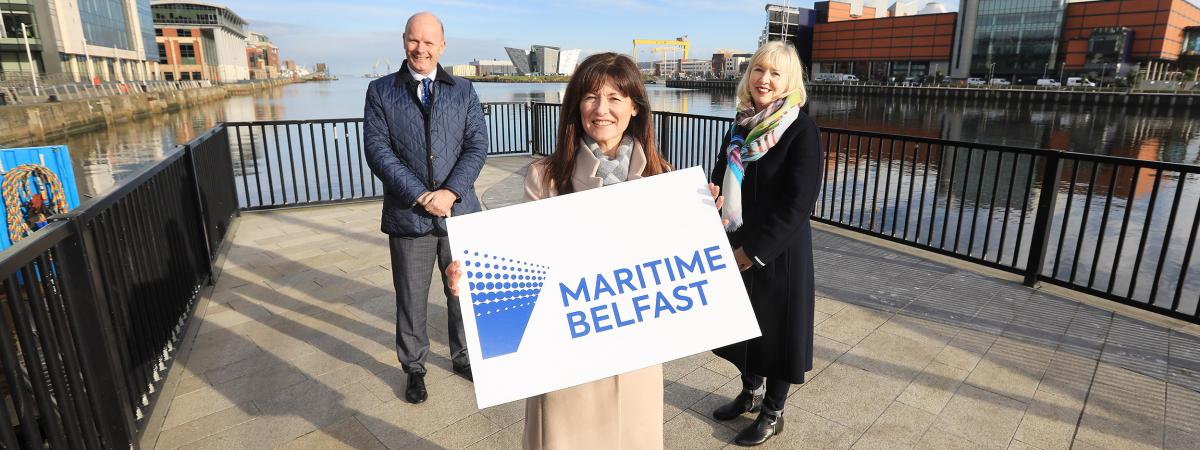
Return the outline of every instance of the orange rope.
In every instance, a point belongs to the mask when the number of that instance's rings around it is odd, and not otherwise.
[[[69,209],[62,185],[57,175],[48,168],[44,166],[33,164],[22,164],[7,173],[1,187],[7,213],[7,227],[10,240],[15,243],[33,232],[28,225],[21,211],[21,204],[30,200],[35,193],[49,193],[49,198],[45,201],[53,213],[63,213]]]

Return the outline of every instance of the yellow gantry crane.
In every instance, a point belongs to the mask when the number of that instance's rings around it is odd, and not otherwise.
[[[637,62],[637,49],[638,45],[646,45],[667,46],[678,47],[682,49],[684,61],[689,58],[690,43],[687,36],[682,36],[672,40],[657,40],[635,39],[633,41],[633,48],[631,56],[632,56],[635,63]]]

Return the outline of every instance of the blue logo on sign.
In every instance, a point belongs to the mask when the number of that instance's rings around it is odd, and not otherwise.
[[[486,359],[516,352],[518,349],[549,268],[545,266],[498,255],[465,250],[463,260],[464,271],[467,278],[475,320],[480,339],[482,357]]]

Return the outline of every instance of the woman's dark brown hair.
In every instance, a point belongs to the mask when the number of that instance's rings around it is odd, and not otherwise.
[[[550,183],[560,195],[575,192],[570,180],[575,167],[578,148],[581,139],[585,134],[580,108],[581,102],[586,94],[598,91],[609,81],[617,91],[631,99],[638,113],[631,118],[625,133],[641,145],[646,156],[647,164],[641,176],[653,176],[668,171],[670,167],[657,151],[653,135],[653,116],[641,73],[634,62],[625,56],[614,53],[603,53],[590,56],[579,65],[569,80],[562,103],[555,151],[547,158],[544,182]]]

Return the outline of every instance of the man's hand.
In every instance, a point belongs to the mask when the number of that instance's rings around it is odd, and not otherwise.
[[[445,272],[446,282],[450,286],[451,295],[455,296],[459,296],[458,287],[458,283],[462,276],[461,261],[453,261],[447,268]]]
[[[423,207],[428,203],[430,196],[433,192],[425,191],[419,196],[417,200],[417,204]]]
[[[738,247],[734,252],[735,261],[738,267],[739,271],[746,271],[754,265],[744,251],[742,247]]]
[[[431,215],[438,217],[449,217],[453,203],[457,200],[457,196],[451,191],[444,189],[440,189],[431,193],[424,197],[425,201],[422,205]]]

